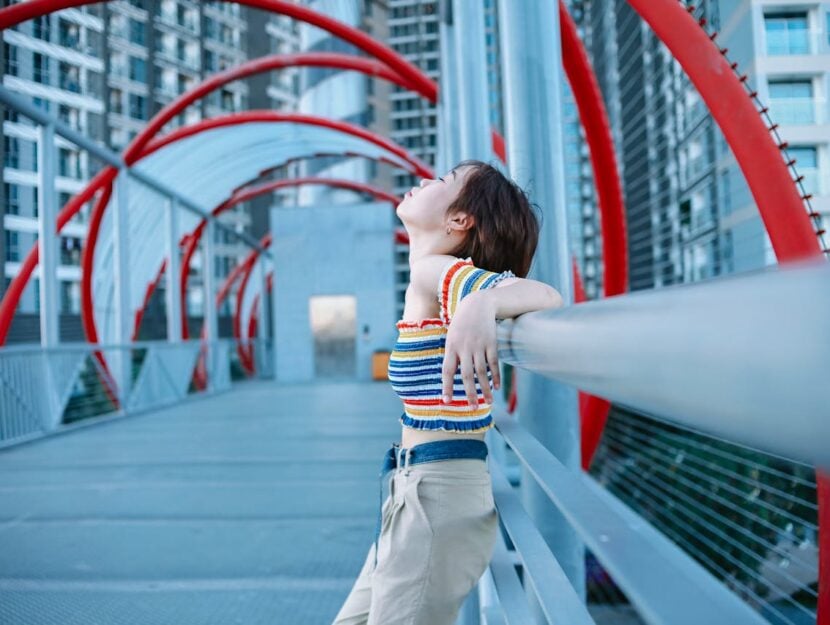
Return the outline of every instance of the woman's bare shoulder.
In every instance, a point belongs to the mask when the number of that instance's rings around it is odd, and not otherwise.
[[[412,263],[410,270],[410,285],[420,293],[431,297],[437,292],[438,284],[441,276],[446,269],[454,263],[463,260],[463,259],[450,255],[442,254],[430,254],[421,257]]]

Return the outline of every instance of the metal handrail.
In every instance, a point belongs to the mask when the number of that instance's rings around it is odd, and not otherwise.
[[[648,624],[695,625],[701,623],[720,625],[752,624],[764,625],[766,620],[689,555],[587,475],[571,472],[512,417],[498,409],[494,411],[496,429],[539,485],[614,579]],[[506,493],[510,486],[497,468],[493,473],[494,492],[501,517],[526,567],[532,559],[553,558],[549,550],[531,542],[538,531],[535,526],[522,523],[521,512],[516,510]],[[534,584],[542,607],[556,605],[559,610],[565,609],[572,590],[565,575],[550,575],[561,568],[548,562],[546,572],[550,577],[545,585]],[[546,611],[549,622],[583,623],[576,615],[564,617]],[[539,548],[544,549],[544,556],[540,556]]]
[[[715,278],[704,283],[673,286],[656,291],[638,292],[558,309],[544,309],[498,323],[499,357],[502,361],[566,383],[630,409],[755,448],[820,467],[830,467],[830,418],[826,395],[826,381],[830,376],[830,265],[822,260],[768,268],[752,273]]]

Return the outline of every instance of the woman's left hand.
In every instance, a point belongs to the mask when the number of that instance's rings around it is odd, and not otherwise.
[[[446,404],[452,401],[453,384],[455,374],[460,362],[461,376],[470,405],[476,408],[478,404],[474,374],[477,377],[485,399],[488,403],[493,404],[493,397],[487,374],[487,366],[492,373],[494,386],[497,390],[500,385],[500,375],[497,351],[497,330],[494,307],[486,296],[486,291],[470,293],[460,301],[450,323],[446,337],[444,358],[442,372],[442,395]]]

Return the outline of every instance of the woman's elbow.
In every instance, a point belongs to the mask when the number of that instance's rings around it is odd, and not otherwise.
[[[553,287],[548,285],[549,296],[551,301],[550,308],[558,308],[564,306],[564,300],[561,294]]]

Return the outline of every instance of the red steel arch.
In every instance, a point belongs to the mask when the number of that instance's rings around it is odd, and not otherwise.
[[[799,197],[778,153],[772,149],[769,135],[737,84],[723,56],[714,52],[714,47],[687,12],[674,0],[629,0],[630,4],[647,22],[669,48],[695,84],[723,132],[748,182],[780,263],[820,255],[820,248]],[[303,7],[278,0],[240,0],[241,4],[288,15],[318,26],[348,40],[378,58],[390,56],[388,48],[352,28]],[[0,28],[6,28],[20,22],[58,9],[89,4],[98,0],[31,0],[0,11]],[[436,87],[426,77],[400,58],[386,59],[392,68],[428,88]],[[830,596],[825,585],[820,593],[819,621],[830,622]],[[822,559],[822,570],[826,572],[829,566],[826,554]],[[821,545],[830,548],[830,540],[826,536]],[[826,485],[820,491],[827,497],[830,490]],[[828,520],[826,500],[823,520]]]
[[[427,166],[396,144],[370,131],[346,122],[302,114],[271,111],[253,110],[201,121],[195,124],[177,129],[165,136],[152,141],[146,145],[138,160],[146,157],[165,146],[202,132],[217,128],[253,122],[292,123],[300,123],[329,128],[363,139],[399,156],[402,160],[411,165],[413,173],[424,176],[431,176],[432,172]],[[82,258],[82,305],[81,314],[89,342],[99,342],[92,307],[92,261],[103,215],[107,202],[99,200],[96,204],[90,220],[88,235]],[[106,193],[101,199],[110,199]]]
[[[252,60],[234,68],[218,73],[172,101],[155,115],[123,151],[124,164],[131,165],[139,159],[145,147],[166,124],[195,101],[222,86],[237,79],[266,71],[292,66],[317,66],[350,69],[393,81],[400,86],[415,90],[420,85],[413,85],[380,62],[362,57],[333,53],[299,53],[295,54],[273,55]],[[36,243],[28,253],[18,273],[14,278],[0,303],[0,345],[4,344],[16,309],[23,292],[38,262],[39,252]],[[113,167],[106,167],[93,178],[79,195],[73,197],[59,213],[57,219],[57,231],[60,232],[65,225],[104,184],[110,184],[117,173]],[[384,158],[379,160],[398,166],[394,161]],[[1,9],[0,14],[1,18],[6,9]]]
[[[423,72],[392,50],[364,32],[301,5],[282,0],[237,0],[237,3],[277,14],[281,14],[318,27],[351,43],[371,56],[382,61],[412,84],[413,88],[433,100],[437,97],[437,86]],[[107,0],[29,0],[0,10],[0,30],[8,28],[30,19],[62,9],[98,3]]]
[[[276,190],[289,187],[316,184],[352,190],[394,203],[400,203],[400,198],[372,185],[341,179],[333,179],[317,177],[302,178],[271,181],[254,186],[246,186],[239,189],[227,200],[212,210],[211,215],[216,216],[243,202]],[[179,295],[182,305],[182,339],[189,339],[184,307],[189,279],[189,266],[196,249],[206,226],[206,222],[202,220],[192,233],[187,237],[180,265],[180,291]],[[164,260],[156,278],[148,287],[142,308],[136,313],[136,323],[133,336],[138,336],[139,327],[144,310],[158,285],[167,260]],[[223,294],[222,299],[217,302],[218,306],[227,294]]]

